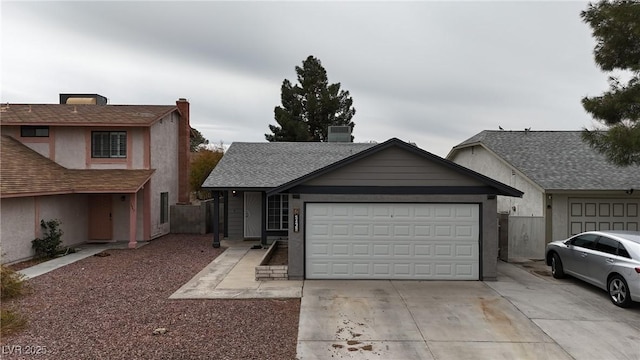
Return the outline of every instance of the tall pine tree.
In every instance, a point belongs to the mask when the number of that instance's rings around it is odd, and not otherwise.
[[[295,66],[298,84],[293,85],[288,79],[284,80],[281,89],[281,106],[276,106],[274,110],[275,119],[278,125],[269,125],[272,134],[265,134],[267,141],[311,141],[322,142],[327,141],[328,127],[336,125],[349,126],[353,129],[355,125],[351,120],[355,114],[355,110],[349,91],[341,90],[340,83],[329,84],[326,71],[322,66],[320,60],[310,55],[306,60],[302,62],[303,67]]]
[[[632,76],[626,84],[614,77],[609,78],[610,89],[599,96],[582,98],[583,108],[604,126],[600,129],[583,131],[583,140],[602,153],[613,163],[621,166],[640,165],[640,1],[614,0],[588,4],[587,10],[581,12],[581,17],[592,29],[596,44],[594,51],[595,60],[602,70],[609,72],[619,70],[627,72]]]

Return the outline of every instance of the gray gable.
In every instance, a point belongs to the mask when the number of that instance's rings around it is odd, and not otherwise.
[[[208,177],[203,184],[203,188],[216,189],[251,188],[272,188],[283,184],[367,149],[377,145],[372,143],[281,142],[250,143],[234,142],[229,148],[221,160]]]
[[[633,188],[640,188],[640,166],[619,167],[607,162],[605,157],[594,150],[587,144],[582,141],[580,131],[491,131],[485,130],[454,147],[449,157],[458,149],[470,146],[482,144],[524,174],[530,179],[546,190],[621,190]]]

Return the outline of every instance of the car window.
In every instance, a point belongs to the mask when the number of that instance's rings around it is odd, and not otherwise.
[[[631,258],[630,254],[628,252],[625,248],[620,242],[618,245],[618,255],[622,257]]]
[[[606,253],[616,255],[618,250],[618,241],[609,238],[604,236],[601,236],[598,240],[595,249]]]
[[[570,244],[575,246],[580,247],[591,249],[594,249],[596,240],[598,237],[598,235],[592,234],[585,234],[583,235],[579,235],[573,238],[570,242]]]

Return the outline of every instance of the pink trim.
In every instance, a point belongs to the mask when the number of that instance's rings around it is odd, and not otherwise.
[[[90,158],[92,164],[127,164],[127,168],[131,169],[130,168],[130,162],[129,157],[125,158]]]
[[[86,148],[85,154],[85,158],[86,168],[91,168],[91,129],[86,129],[85,132],[85,150]]]
[[[126,156],[127,169],[132,169],[133,155],[132,157],[133,149],[133,136],[132,131],[127,131],[127,140],[126,138],[127,144],[127,158]]]
[[[150,184],[151,180],[143,187],[143,240],[148,241],[151,239],[151,188]]]
[[[49,158],[54,161],[55,161],[55,155],[56,153],[55,148],[56,150],[55,132],[53,127],[49,127],[49,140],[50,138],[49,145]]]
[[[129,229],[129,240],[128,247],[131,249],[135,249],[137,244],[136,238],[137,228],[137,193],[129,194],[130,204]]]
[[[150,169],[151,153],[150,148],[151,136],[150,131],[151,133],[151,128],[146,128],[144,129],[143,130],[143,168],[146,169]]]

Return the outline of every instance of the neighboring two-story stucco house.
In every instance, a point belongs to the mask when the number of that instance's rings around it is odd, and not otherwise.
[[[93,94],[60,94],[60,104],[1,104],[0,119],[2,138],[1,169],[1,249],[4,263],[32,257],[31,240],[41,235],[40,220],[60,219],[65,246],[90,241],[127,241],[130,247],[135,247],[137,242],[153,239],[169,232],[169,205],[189,202],[188,179],[190,127],[189,122],[189,102],[180,98],[175,105],[107,105],[107,98]]]

